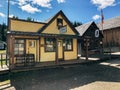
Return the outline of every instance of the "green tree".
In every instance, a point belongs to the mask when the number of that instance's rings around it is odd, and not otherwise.
[[[2,41],[6,41],[6,37],[7,27],[5,23],[1,24],[0,25],[0,40]]]
[[[72,25],[75,27],[82,25],[82,23],[80,22],[75,21],[71,23],[73,24]]]
[[[14,19],[20,19],[16,16],[11,17]]]
[[[27,21],[33,21],[35,20],[30,17],[27,17]]]
[[[31,17],[27,17],[27,21],[32,21],[32,18]]]
[[[5,23],[2,24],[1,35],[1,39],[2,41],[6,41],[6,37],[7,27]]]

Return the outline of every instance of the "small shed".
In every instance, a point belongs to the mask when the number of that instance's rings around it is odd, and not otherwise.
[[[103,49],[101,49],[102,47],[102,42],[103,34],[102,33],[97,26],[95,22],[91,22],[84,24],[80,26],[76,27],[77,32],[78,31],[81,38],[82,39],[78,39],[78,53],[82,55],[85,55],[86,47],[86,39],[87,41],[88,50],[89,54],[94,54],[92,53],[101,52],[99,51]]]

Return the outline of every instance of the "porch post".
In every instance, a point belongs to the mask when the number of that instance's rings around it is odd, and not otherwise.
[[[55,38],[56,42],[56,48],[55,52],[56,50],[56,56],[55,54],[56,58],[56,64],[58,64],[58,40],[59,39]]]
[[[9,68],[11,69],[14,68],[14,38],[11,34],[8,38],[9,38],[9,45],[8,43],[10,57],[9,66],[10,64]]]
[[[85,43],[86,49],[85,54],[86,52],[86,60],[88,60],[88,50],[89,38],[87,35],[85,38]]]
[[[41,51],[41,39],[39,35],[39,61],[40,63]]]
[[[63,53],[63,60],[65,60],[65,56],[64,58],[65,53],[65,49],[64,42],[64,38],[62,41]]]
[[[12,64],[11,69],[15,68],[14,67],[14,36],[9,37],[11,38],[11,66]]]

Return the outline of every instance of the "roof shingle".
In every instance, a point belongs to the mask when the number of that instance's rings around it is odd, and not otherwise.
[[[104,21],[103,28],[103,30],[112,29],[113,28],[120,27],[120,16],[118,16],[113,18],[112,18]],[[98,23],[97,26],[98,26],[100,30],[102,30],[102,26],[101,23]]]
[[[76,27],[75,28],[79,33],[80,36],[82,36],[90,26],[93,22],[90,22]]]

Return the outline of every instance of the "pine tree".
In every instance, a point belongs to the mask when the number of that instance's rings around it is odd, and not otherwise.
[[[75,27],[82,25],[82,23],[80,22],[75,21],[71,23],[73,24],[72,25]]]
[[[6,29],[7,27],[5,23],[2,24],[1,35],[1,39],[2,41],[6,41]]]

